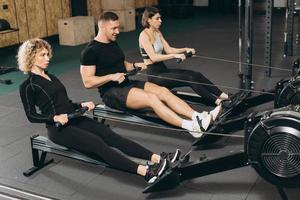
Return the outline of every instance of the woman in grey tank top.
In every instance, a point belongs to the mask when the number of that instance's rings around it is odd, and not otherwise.
[[[184,53],[192,52],[192,54],[195,54],[195,49],[191,48],[175,48],[170,46],[163,36],[159,29],[162,22],[160,12],[157,8],[153,7],[147,7],[143,14],[142,20],[142,24],[145,28],[140,34],[139,39],[139,43],[140,51],[144,61],[147,66],[147,73],[163,77],[169,78],[169,79],[165,79],[153,77],[148,78],[149,81],[168,88],[171,89],[178,87],[188,86],[192,88],[195,92],[203,98],[209,103],[212,103],[216,105],[220,105],[224,104],[229,101],[228,95],[215,86],[212,82],[205,77],[202,73],[190,70],[169,68],[165,65],[163,61],[179,58],[185,60],[186,58]],[[187,81],[188,82],[182,82],[170,79],[176,79]],[[194,83],[191,82],[197,82],[204,83],[203,85]]]

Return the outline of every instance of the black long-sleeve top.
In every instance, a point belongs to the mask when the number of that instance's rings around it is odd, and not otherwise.
[[[81,107],[81,105],[77,103],[73,103],[68,97],[66,90],[63,84],[53,75],[46,73],[50,77],[51,81],[37,74],[29,73],[29,77],[20,85],[20,95],[24,108],[27,117],[30,122],[35,123],[45,123],[50,125],[53,124],[53,119],[54,115],[73,113],[76,109]]]

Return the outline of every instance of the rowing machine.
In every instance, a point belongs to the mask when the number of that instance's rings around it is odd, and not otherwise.
[[[224,109],[222,113],[218,119],[206,132],[223,133],[227,133],[234,132],[243,128],[243,124],[247,119],[248,114],[245,114],[249,109],[254,107],[274,100],[274,94],[271,92],[255,95],[251,95],[251,91],[245,91],[238,93],[232,98],[232,101],[230,105]],[[218,141],[224,136],[218,135],[207,134],[193,142],[193,145],[196,146],[213,143]]]
[[[73,149],[68,148],[64,146],[57,144],[53,142],[45,136],[34,135],[30,137],[32,154],[33,163],[33,167],[23,172],[23,175],[27,177],[31,176],[31,175],[40,170],[46,166],[54,162],[54,159],[46,160],[47,153],[49,153],[71,158],[85,162],[97,165],[104,167],[112,168],[113,167],[109,165],[98,157],[96,158],[95,159],[93,155],[83,154]],[[124,154],[127,157],[133,161],[144,165],[148,162],[147,161],[140,159],[131,157]]]
[[[249,92],[242,92],[235,95],[230,106],[226,108],[219,118],[206,132],[213,133],[221,133],[221,134],[233,132],[242,128],[245,120],[247,119],[247,115],[242,115],[243,112],[250,108],[266,102],[272,101],[274,99],[274,95],[268,94],[263,94],[256,96],[249,97]],[[185,130],[172,126],[161,120],[153,111],[149,110],[144,110],[140,111],[132,110],[122,111],[111,108],[100,103],[93,111],[93,115],[94,119],[101,119],[104,123],[105,119],[123,122],[132,124],[158,128],[165,129],[169,129],[177,131],[185,131]],[[221,139],[223,137],[220,135],[204,134],[202,137],[194,141],[192,145],[196,146],[208,144],[215,142]]]
[[[241,128],[241,123],[242,125],[248,116],[242,114],[248,110],[248,109],[274,100],[274,95],[272,91],[263,93],[258,95],[252,96],[250,91],[242,91],[231,96],[231,103],[224,109],[222,114],[219,118],[206,132],[213,133],[219,133],[221,134],[233,132]],[[164,122],[159,118],[150,110],[142,111],[134,111],[130,110],[126,111],[120,111],[110,108],[106,106],[101,105],[95,109],[93,113],[95,120],[100,118],[103,122],[107,119],[120,121],[129,123],[134,124],[138,124],[148,126],[156,127],[160,128],[175,129],[179,131],[184,131],[169,125]],[[221,139],[223,137],[220,135],[204,134],[202,137],[194,141],[193,144],[195,146],[213,143]],[[199,97],[194,95],[179,93],[181,92],[174,93],[182,98],[183,96],[188,98],[188,99],[194,101],[195,99],[199,100]],[[127,77],[137,74],[141,69],[135,68],[136,69],[126,74]]]
[[[300,110],[299,106],[290,106],[288,107],[252,114],[248,118],[245,127],[245,131],[244,150],[237,153],[214,159],[197,162],[185,163],[178,162],[173,165],[155,182],[144,190],[144,193],[156,192],[175,188],[182,182],[199,177],[251,165],[257,172],[261,176],[269,182],[275,185],[279,190],[281,195],[284,196],[282,187],[300,187]]]

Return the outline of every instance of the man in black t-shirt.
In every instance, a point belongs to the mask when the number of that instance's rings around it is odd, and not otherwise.
[[[112,12],[105,12],[99,17],[98,24],[99,31],[96,37],[86,47],[81,54],[81,67],[80,71],[85,88],[98,88],[104,103],[108,106],[113,108],[122,110],[131,109],[135,109],[152,108],[155,113],[163,120],[175,126],[184,128],[190,132],[193,137],[201,137],[210,124],[220,112],[221,108],[217,107],[211,112],[204,112],[200,113],[194,110],[186,103],[176,96],[171,93],[168,89],[149,82],[137,81],[130,80],[125,76],[125,72],[133,70],[136,67],[146,68],[145,63],[131,63],[126,61],[124,54],[118,45],[116,41],[119,30],[120,23],[117,15]],[[186,119],[181,118],[183,115]]]

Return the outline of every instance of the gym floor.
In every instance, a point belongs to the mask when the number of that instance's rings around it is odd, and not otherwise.
[[[12,79],[13,85],[0,85],[0,183],[27,191],[57,199],[87,200],[100,199],[184,199],[223,200],[281,200],[280,196],[275,187],[261,178],[251,166],[198,178],[185,182],[174,190],[150,194],[143,194],[142,190],[148,185],[142,177],[77,161],[59,156],[49,155],[54,158],[55,162],[28,178],[23,176],[22,172],[32,167],[32,160],[29,137],[35,134],[46,135],[45,126],[40,124],[31,124],[25,116],[18,92],[18,86],[26,77],[19,72],[13,72],[1,76],[0,79]],[[199,55],[238,61],[238,20],[235,14],[220,15],[206,13],[196,15],[192,18],[183,20],[169,19],[164,20],[162,31],[171,45],[177,47],[194,47]],[[77,101],[92,100],[97,103],[101,102],[97,89],[89,90],[83,88],[79,72],[79,55],[85,45],[70,47],[59,46],[56,40],[52,44],[54,51],[54,57],[49,67],[49,71],[59,76],[60,80],[65,84],[70,98]],[[169,151],[179,148],[184,152],[188,151],[193,140],[188,134],[128,125],[114,122],[107,122],[114,131],[139,143],[156,152]],[[235,88],[239,88],[238,64],[205,59],[192,58],[178,65],[173,61],[166,62],[170,66],[187,68],[202,72],[217,85],[224,86],[224,90],[231,93],[238,92]],[[294,60],[298,58],[300,46],[294,45],[294,57],[283,58],[283,46],[284,12],[276,12],[274,15],[272,65],[281,68],[290,69]],[[206,154],[210,159],[243,149],[243,139],[226,137],[217,143],[204,147],[200,147],[191,154],[191,160],[198,160],[201,154]],[[256,14],[254,18],[254,38],[253,63],[264,64],[264,15]],[[254,68],[253,72],[255,90],[269,89],[274,88],[276,82],[282,78],[290,78],[290,72],[273,70],[271,78],[265,77],[265,68]],[[140,28],[135,31],[127,33],[121,33],[118,40],[129,61],[142,61],[138,49],[138,35],[141,30]],[[16,46],[0,49],[0,66],[16,66],[15,57],[17,50]],[[289,200],[299,200],[300,189],[285,189]],[[259,109],[266,109],[271,108],[273,104],[265,104]],[[7,193],[0,186],[0,194]],[[237,135],[244,135],[241,130]],[[17,197],[22,200],[28,197]],[[0,195],[0,199],[7,199]],[[187,87],[182,89],[188,91]],[[209,110],[206,106],[204,109]]]

